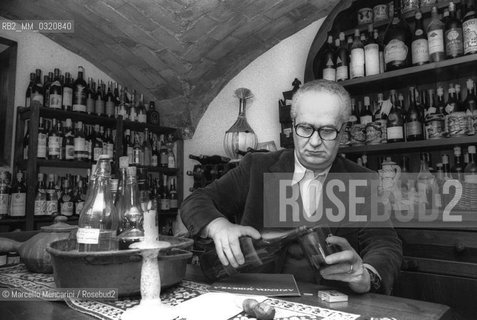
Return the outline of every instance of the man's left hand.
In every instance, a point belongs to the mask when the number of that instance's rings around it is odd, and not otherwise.
[[[325,240],[330,244],[338,245],[343,251],[326,256],[325,260],[328,266],[322,266],[320,272],[323,278],[330,280],[336,280],[346,282],[348,282],[351,289],[358,293],[365,293],[370,291],[370,277],[368,272],[364,266],[361,258],[351,246],[345,238],[334,236],[330,236]]]

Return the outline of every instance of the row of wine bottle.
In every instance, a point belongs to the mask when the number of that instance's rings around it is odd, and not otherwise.
[[[321,70],[315,70],[315,76],[332,81],[340,81],[372,75],[416,65],[421,65],[431,62],[435,62],[458,57],[464,55],[477,53],[477,16],[475,12],[475,0],[467,0],[465,14],[462,20],[457,19],[454,2],[449,3],[448,15],[440,19],[437,7],[432,7],[432,17],[426,28],[424,28],[421,11],[417,11],[415,17],[415,27],[413,33],[406,21],[401,15],[399,0],[394,0],[394,15],[381,40],[378,31],[373,29],[373,25],[369,25],[367,37],[356,28],[353,40],[350,36],[345,42],[345,34],[341,32],[333,45],[333,36],[329,35],[323,54],[316,57],[321,63],[314,63],[321,66]]]
[[[64,121],[40,117],[38,133],[37,159],[63,160],[97,161],[100,155],[106,155],[111,159],[115,159],[115,152],[116,130],[95,124],[95,125],[84,124],[80,121],[74,123],[69,118]],[[125,130],[123,141],[123,154],[128,156],[131,164],[158,167],[176,168],[176,161],[174,151],[174,141],[172,135],[158,135],[151,132],[146,128],[144,132],[132,132],[128,129]],[[28,159],[28,154],[30,135],[28,128],[23,141],[23,152],[24,160]]]
[[[43,107],[68,111],[72,111],[114,118],[121,116],[125,120],[127,120],[158,125],[160,124],[159,114],[155,107],[155,101],[150,101],[148,109],[145,105],[143,93],[138,100],[135,89],[132,93],[129,93],[126,87],[120,89],[116,82],[113,90],[113,82],[108,83],[107,90],[105,85],[102,80],[95,83],[92,78],[88,78],[88,84],[84,79],[84,68],[79,65],[77,78],[73,79],[70,73],[66,71],[65,75],[60,75],[60,69],[56,68],[51,72],[44,76],[43,84],[41,78],[42,73],[41,69],[36,69],[36,73],[30,73],[30,82],[27,88],[25,102],[25,106],[29,108],[31,104],[36,104]]]
[[[409,87],[408,103],[404,103],[404,94],[391,90],[388,101],[383,99],[384,95],[380,92],[372,107],[369,95],[364,97],[364,103],[359,99],[357,105],[352,98],[353,110],[345,134],[341,142],[342,146],[350,145],[354,146],[366,144],[377,144],[391,142],[397,142],[474,135],[477,131],[477,90],[473,79],[468,79],[466,83],[466,96],[464,100],[459,84],[449,84],[448,95],[447,99],[444,98],[444,90],[441,86],[437,88],[437,99],[434,89],[418,90],[414,87]]]

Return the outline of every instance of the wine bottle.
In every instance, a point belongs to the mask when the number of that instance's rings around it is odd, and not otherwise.
[[[47,130],[45,126],[44,120],[41,116],[39,121],[38,136],[37,157],[39,159],[46,159],[47,157],[47,148],[48,134]]]
[[[375,41],[374,36],[373,25],[369,23],[368,28],[368,41],[364,47],[365,57],[365,72],[366,76],[376,75],[380,73],[379,47],[378,43]]]
[[[61,133],[62,132],[58,131],[58,126],[57,119],[53,119],[52,122],[52,126],[50,131],[48,135],[48,158],[56,160],[60,158],[60,153],[61,149],[60,138]]]
[[[29,146],[29,141],[30,137],[29,130],[29,119],[27,119],[25,123],[26,129],[27,127],[26,132],[23,141],[23,159],[26,160],[28,159],[29,155],[28,156]]]
[[[352,78],[364,77],[365,73],[365,61],[364,46],[360,38],[360,34],[359,29],[355,29],[354,38],[351,48],[351,54],[350,67],[352,75]]]
[[[169,192],[170,210],[176,210],[178,207],[178,203],[177,192],[176,187],[175,178],[172,178],[171,180],[171,184]]]
[[[373,115],[370,109],[370,100],[369,96],[365,96],[364,99],[364,108],[362,108],[359,118],[362,125],[366,125],[371,122],[373,121]]]
[[[101,116],[105,115],[105,100],[104,91],[100,81],[98,79],[98,84],[96,92],[95,103],[95,114],[99,116]]]
[[[454,165],[451,170],[451,172],[454,178],[460,181],[464,181],[463,170],[464,172],[464,166],[462,162],[462,151],[460,146],[455,146],[454,149]]]
[[[73,86],[71,82],[71,75],[68,71],[65,74],[65,81],[63,87],[63,97],[62,95],[63,110],[68,111],[72,111],[73,97]]]
[[[32,89],[35,83],[35,79],[36,77],[35,73],[30,73],[30,81],[26,91],[25,98],[25,107],[28,108],[31,106],[31,95]]]
[[[411,43],[412,53],[412,65],[422,65],[429,62],[429,48],[428,44],[427,35],[424,29],[422,19],[422,13],[418,10],[415,15],[415,30],[413,34],[412,45]]]
[[[20,171],[18,171],[15,182],[12,185],[11,190],[11,194],[10,199],[11,197],[10,208],[10,217],[24,217],[26,214],[26,186],[23,179],[23,173]]]
[[[445,36],[446,58],[455,58],[459,56],[463,55],[463,43],[462,24],[460,20],[456,16],[455,4],[452,2],[449,3],[449,17],[446,23],[445,28]]]
[[[59,204],[60,212],[61,215],[69,217],[73,215],[74,211],[74,207],[72,191],[70,187],[70,176],[68,173],[66,177],[62,182],[62,194],[59,200]]]
[[[429,58],[430,62],[436,62],[440,61],[445,60],[445,56],[444,35],[445,24],[440,20],[437,8],[433,6],[432,11],[432,17],[430,22],[427,28],[428,44],[429,48]]]
[[[164,175],[162,180],[163,182],[163,184],[161,190],[160,209],[164,212],[168,212],[170,209],[170,201],[168,188],[167,181],[167,176]]]
[[[66,127],[63,141],[64,147],[64,159],[67,160],[74,160],[75,158],[74,145],[74,134],[72,121],[69,117],[65,122],[65,127]]]
[[[49,107],[53,109],[62,109],[62,105],[63,105],[62,101],[63,97],[63,89],[62,85],[60,81],[60,71],[57,67],[54,70],[54,80],[50,87],[49,92]]]
[[[87,86],[87,85],[83,77],[84,73],[84,69],[82,66],[78,66],[78,74],[76,79],[73,85],[73,111],[86,113]]]
[[[141,93],[139,101],[137,103],[137,109],[136,107],[137,113],[137,121],[141,123],[146,123],[147,121],[147,113],[146,109],[144,105],[144,95],[142,94]]]
[[[447,116],[447,126],[448,132],[450,137],[465,136],[467,128],[466,114],[461,102],[457,95],[458,92],[460,98],[460,85],[456,84],[455,88],[449,88],[449,98],[447,102],[446,108]]]
[[[338,49],[337,48],[336,61],[336,80],[339,81],[343,81],[349,79],[349,69],[348,71],[349,63],[349,55],[347,47],[347,44],[345,40],[345,34],[342,32],[340,32],[339,37],[340,41],[340,45]]]
[[[441,111],[441,109],[436,106],[434,97],[434,93],[433,89],[428,89],[428,108],[426,109],[424,121],[425,121],[425,139],[437,139],[442,138],[445,130],[444,116]]]
[[[386,128],[387,130],[387,142],[400,142],[404,141],[404,123],[401,108],[398,107],[395,100],[394,95],[391,95],[392,99],[392,106],[388,116]]]
[[[476,147],[474,146],[469,146],[468,149],[469,158],[469,162],[465,168],[464,171],[464,181],[467,183],[473,184],[477,184],[477,165],[475,161]]]
[[[336,77],[335,56],[335,48],[333,45],[333,36],[329,33],[323,56],[323,66],[322,75],[323,79],[331,81],[336,81]]]
[[[415,94],[415,90],[414,86],[409,88],[410,93],[409,97],[410,101],[409,107],[407,111],[405,127],[406,137],[407,141],[423,140],[422,124],[422,120],[419,111],[416,105]]]
[[[47,209],[47,198],[45,188],[44,177],[43,173],[38,173],[38,181],[35,200],[34,210],[34,214],[35,216],[39,216],[46,215]]]
[[[49,72],[48,75],[47,79],[44,82],[44,106],[48,108],[49,106],[50,108],[50,89],[52,84],[54,80],[54,77],[52,72]]]
[[[83,127],[83,123],[79,120],[76,124],[76,130],[74,138],[74,157],[76,160],[83,161],[85,157],[84,158],[86,146],[85,135]]]
[[[475,4],[475,0],[467,0],[467,8],[466,13],[462,21],[463,39],[464,55],[477,53],[477,18]]]
[[[199,258],[202,271],[207,280],[211,282],[221,279],[242,271],[251,271],[265,265],[272,263],[276,260],[276,255],[287,245],[307,232],[307,228],[303,226],[286,232],[277,232],[275,236],[266,239],[262,238],[257,240],[250,238],[252,237],[244,236],[239,238],[240,248],[246,261],[237,268],[233,268],[229,263],[227,266],[222,265],[217,255],[215,248],[211,248],[203,253]]]
[[[394,13],[391,24],[386,29],[384,37],[384,58],[386,67],[386,71],[389,71],[407,67],[410,61],[410,48],[412,35],[408,23],[401,17],[401,1],[397,0],[394,0]]]
[[[44,105],[44,92],[43,85],[41,81],[41,71],[40,69],[36,69],[35,77],[35,81],[32,87],[31,92],[31,105],[35,104],[41,107],[45,106]]]
[[[159,125],[160,123],[160,116],[158,111],[156,109],[154,100],[149,102],[149,107],[147,113],[147,123],[149,123],[155,125]]]
[[[464,104],[467,120],[467,135],[475,135],[477,128],[477,97],[474,91],[475,83],[471,78],[466,81],[467,90],[467,94],[465,102],[464,100]]]
[[[114,118],[115,114],[115,100],[111,87],[111,83],[108,83],[108,89],[105,99],[105,113],[107,117]]]
[[[96,180],[92,183],[93,188],[89,194],[79,218],[77,236],[78,249],[80,252],[99,251],[109,251],[117,249],[117,243],[114,238],[116,237],[118,226],[118,215],[112,199],[110,181],[111,171],[110,160],[106,158],[101,157],[98,161],[94,175]]]

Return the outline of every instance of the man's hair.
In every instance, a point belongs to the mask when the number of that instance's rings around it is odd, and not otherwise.
[[[301,98],[305,93],[310,92],[322,92],[322,91],[337,95],[342,102],[341,115],[343,121],[346,122],[348,121],[351,114],[351,99],[349,94],[344,87],[337,83],[332,81],[324,80],[320,79],[305,83],[304,85],[297,90],[293,96],[292,100],[292,104],[290,114],[292,121],[297,117],[296,110],[297,106],[299,103]],[[321,106],[317,105],[317,109]]]

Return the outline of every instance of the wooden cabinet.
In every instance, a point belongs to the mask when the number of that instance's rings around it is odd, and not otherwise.
[[[60,110],[55,110],[34,105],[29,108],[18,107],[14,160],[14,172],[21,170],[26,172],[27,189],[26,210],[26,217],[0,220],[0,224],[24,230],[33,230],[44,224],[52,224],[53,216],[34,216],[34,206],[39,172],[47,167],[51,170],[57,169],[83,171],[82,175],[86,175],[87,169],[91,168],[92,163],[84,161],[46,160],[37,158],[37,148],[39,121],[40,117],[61,120],[69,118],[74,122],[81,121],[87,124],[97,124],[116,130],[116,135],[114,148],[115,152],[113,167],[118,167],[119,158],[123,153],[123,137],[125,128],[138,132],[143,132],[146,128],[151,132],[158,134],[173,134],[176,138],[176,168],[150,167],[138,167],[146,169],[151,175],[160,174],[176,177],[177,194],[179,201],[183,198],[183,141],[179,137],[178,130],[174,128],[157,126],[153,125],[128,121],[123,121],[121,117],[117,119]],[[23,143],[26,126],[28,126],[29,136],[29,144],[27,160],[23,160]],[[177,210],[165,212],[159,212],[160,222],[165,223],[177,215]],[[69,222],[75,222],[78,218],[73,216],[69,218]]]
[[[454,308],[456,313],[467,319],[474,319],[477,312],[477,306],[473,301],[477,293],[477,229],[469,225],[458,224],[451,227],[409,226],[400,226],[397,230],[403,242],[404,258],[401,275],[394,288],[394,295],[446,304]],[[477,54],[388,72],[380,74],[341,82],[354,98],[361,100],[366,96],[376,97],[376,93],[385,93],[385,98],[391,89],[407,93],[409,87],[416,86],[421,90],[443,86],[447,91],[448,83],[460,83],[465,89],[465,80],[469,78],[477,81]],[[378,157],[391,156],[393,161],[400,163],[400,157],[407,156],[410,160],[410,171],[418,173],[419,169],[419,154],[424,151],[430,153],[434,164],[440,161],[440,155],[449,154],[450,166],[453,167],[453,146],[477,145],[477,135],[463,137],[445,138],[437,140],[426,140],[339,148],[341,152],[352,161],[364,154],[368,157],[368,167],[375,170],[379,168]],[[329,31],[335,36],[342,30],[348,34],[354,29],[353,20],[359,8],[370,7],[379,3],[388,3],[388,1],[341,1],[325,20],[310,49],[306,64],[305,75],[305,83],[315,79],[320,62],[319,56],[323,49]],[[469,217],[477,216],[477,207],[468,207],[460,213]],[[359,26],[360,30],[365,30],[366,26]],[[382,28],[382,22],[375,27]],[[439,2],[440,7],[445,6]],[[427,27],[427,21],[423,24]]]

